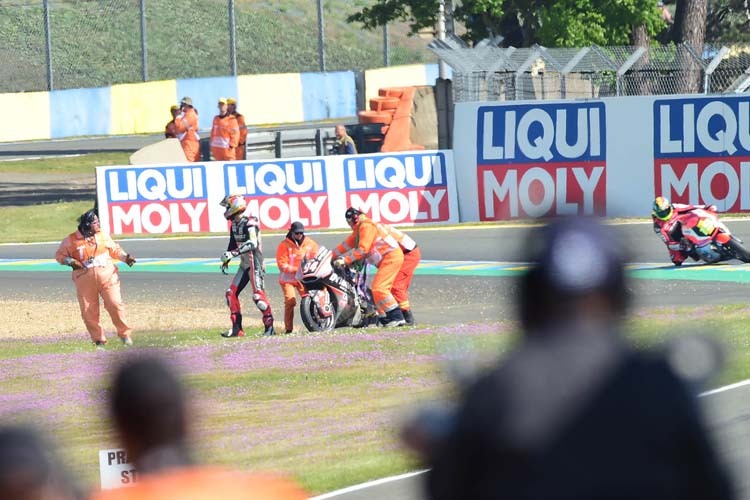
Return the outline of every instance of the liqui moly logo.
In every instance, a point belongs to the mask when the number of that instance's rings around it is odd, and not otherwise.
[[[234,193],[246,195],[249,211],[258,216],[263,227],[273,229],[288,228],[292,222],[299,221],[309,228],[329,227],[329,217],[327,185],[323,161],[308,159],[303,160],[284,160],[241,163],[228,163],[224,165],[224,185],[226,193]]]
[[[135,234],[144,233],[155,234],[209,231],[206,195],[206,174],[204,166],[172,166],[158,167],[136,167],[109,169],[104,174],[107,197],[107,207],[110,229],[113,234]]]
[[[655,195],[664,195],[677,202],[700,204],[716,204],[720,210],[737,212],[750,211],[750,99],[746,96],[724,97],[657,100],[653,104],[654,122],[654,163]]]
[[[375,220],[393,224],[402,223],[447,221],[450,217],[447,176],[446,159],[442,152],[377,155],[361,155],[348,158],[344,161],[344,173],[347,202],[347,206],[354,206],[367,213]]]
[[[606,209],[606,151],[605,108],[602,102],[537,104],[482,106],[477,111],[477,168],[479,191],[480,220],[498,220],[523,217],[572,214],[604,214]]]

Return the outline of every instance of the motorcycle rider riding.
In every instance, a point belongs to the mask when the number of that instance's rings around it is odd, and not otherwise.
[[[256,306],[262,312],[262,321],[265,328],[264,335],[274,335],[274,320],[271,305],[264,289],[265,266],[262,251],[262,244],[258,217],[245,214],[247,205],[243,195],[227,195],[220,204],[226,208],[224,215],[227,220],[231,220],[230,239],[227,249],[221,256],[221,271],[226,274],[229,262],[233,257],[240,256],[240,265],[226,292],[226,300],[231,313],[232,329],[221,335],[225,337],[241,337],[245,335],[242,326],[242,316],[239,295],[249,282],[253,292],[252,298]]]
[[[661,237],[668,249],[671,261],[674,265],[679,266],[689,257],[697,261],[701,260],[695,249],[683,238],[680,215],[690,212],[697,209],[701,209],[716,213],[718,208],[714,205],[699,205],[671,203],[667,197],[659,196],[654,200],[652,211],[653,228],[655,233]]]

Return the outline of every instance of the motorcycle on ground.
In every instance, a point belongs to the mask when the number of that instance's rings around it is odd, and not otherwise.
[[[333,267],[331,260],[332,252],[321,245],[315,255],[305,257],[299,266],[296,277],[307,293],[301,298],[300,311],[302,322],[309,331],[327,331],[339,327],[357,327],[366,326],[378,318],[370,289],[366,287],[366,266],[361,272],[346,267],[339,269]]]
[[[732,234],[728,227],[719,219],[716,211],[703,208],[697,208],[678,214],[668,231],[674,241],[679,241],[679,250],[694,260],[712,264],[728,260],[737,259],[746,263],[750,262],[750,252],[744,245],[742,240]]]

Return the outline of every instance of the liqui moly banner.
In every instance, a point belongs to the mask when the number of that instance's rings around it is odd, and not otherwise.
[[[375,220],[393,224],[405,224],[431,222],[450,222],[456,218],[455,195],[455,184],[452,170],[448,166],[448,158],[445,152],[412,152],[386,155],[353,155],[346,158],[343,163],[347,206],[354,206],[367,213]],[[453,191],[453,208],[449,191]]]
[[[147,234],[221,232],[228,231],[220,202],[226,194],[243,194],[248,204],[248,212],[258,216],[263,229],[284,230],[294,221],[301,221],[308,229],[345,228],[344,212],[348,206],[357,206],[376,220],[401,225],[460,222],[452,151],[420,151],[401,153],[281,159],[237,162],[209,162],[204,164],[97,167],[98,206],[103,226],[113,234]]]
[[[725,97],[666,99],[656,99],[653,104],[654,125],[653,132],[654,156],[654,180],[656,193],[666,195],[673,201],[696,204],[715,204],[721,211],[738,212],[750,210],[750,99],[743,97]]]
[[[201,232],[209,230],[209,212],[207,200],[207,168],[203,164],[166,166],[97,168],[98,203],[99,213],[103,226],[108,228],[114,234],[146,233],[151,234]]]
[[[604,214],[606,210],[606,177],[605,108],[602,102],[565,103],[480,106],[476,115],[476,172],[478,192],[478,220],[485,221],[569,214]]]

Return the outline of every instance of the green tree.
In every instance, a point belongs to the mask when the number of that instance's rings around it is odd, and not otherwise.
[[[634,31],[640,27],[650,38],[659,33],[665,26],[655,0],[463,0],[454,8],[454,20],[467,28],[463,38],[469,42],[474,42],[499,35],[504,37],[503,44],[507,46],[526,47],[536,43],[549,47],[570,47],[594,44],[603,45],[623,45],[634,43]],[[360,22],[364,28],[372,29],[395,20],[410,22],[412,33],[435,26],[440,0],[377,0],[374,4],[348,17],[348,22]],[[446,5],[450,5],[452,1],[446,0]]]

